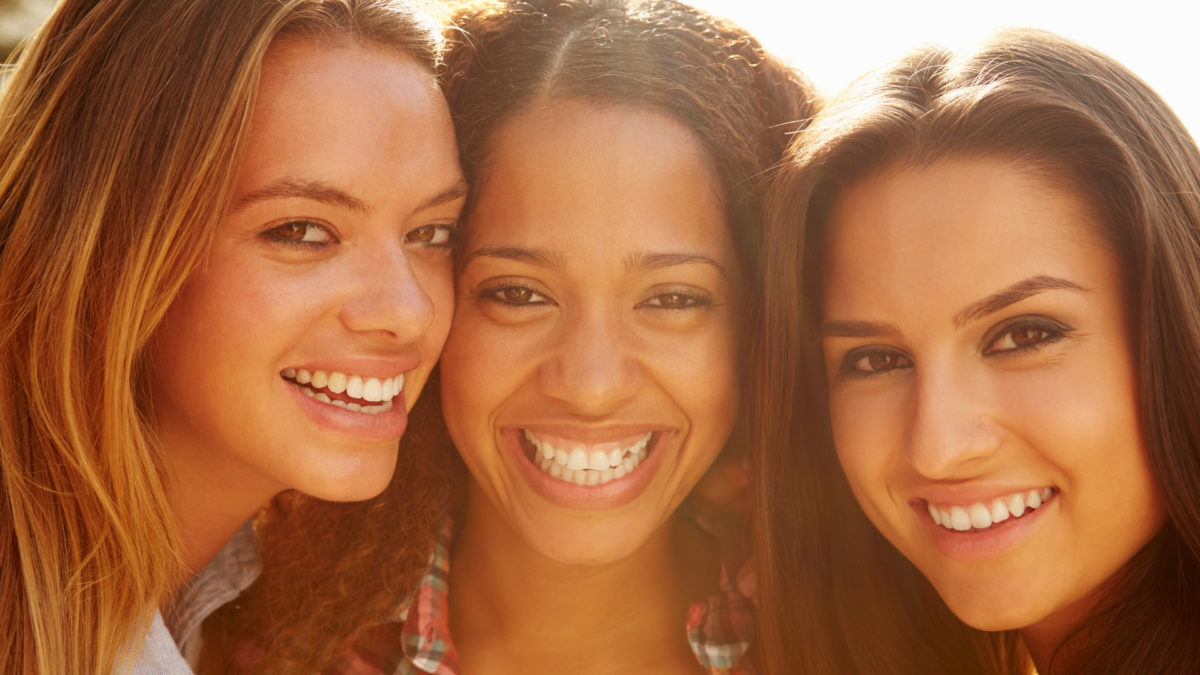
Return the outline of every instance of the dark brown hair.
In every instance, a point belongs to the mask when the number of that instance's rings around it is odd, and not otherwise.
[[[779,159],[790,138],[815,112],[815,92],[805,78],[766,53],[758,42],[738,26],[674,0],[537,0],[464,3],[455,15],[456,30],[450,33],[444,75],[445,89],[455,121],[464,172],[472,185],[487,167],[492,135],[500,124],[532,106],[577,99],[602,107],[647,108],[662,112],[684,126],[700,141],[721,181],[727,219],[748,269],[757,269],[761,244],[759,217],[766,172]]]
[[[769,197],[766,236],[774,243],[767,261],[767,311],[756,335],[758,406],[774,413],[753,431],[763,471],[760,513],[766,515],[762,548],[763,610],[770,624],[763,638],[773,672],[846,673],[1027,673],[1031,665],[1015,632],[984,634],[956,620],[921,575],[874,530],[854,502],[832,449],[816,325],[820,315],[819,259],[827,206],[841,188],[887,167],[921,166],[950,157],[995,157],[1032,169],[1078,194],[1100,217],[1104,236],[1120,255],[1129,285],[1139,377],[1138,406],[1150,464],[1169,511],[1169,524],[1125,566],[1098,611],[1057,650],[1050,674],[1200,672],[1200,410],[1200,152],[1178,119],[1146,84],[1107,56],[1042,31],[1020,30],[1001,33],[974,53],[958,56],[940,49],[924,49],[858,81],[832,103],[793,147]]]

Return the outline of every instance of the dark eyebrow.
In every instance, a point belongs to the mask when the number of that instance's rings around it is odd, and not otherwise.
[[[460,179],[455,184],[444,190],[425,202],[417,210],[438,206],[465,197],[468,191],[468,186],[465,179]]]
[[[820,332],[822,337],[865,338],[884,337],[899,340],[900,332],[893,324],[862,321],[826,321],[821,323]]]
[[[954,317],[954,324],[957,329],[966,323],[988,316],[1024,299],[1046,290],[1057,289],[1068,289],[1089,292],[1089,290],[1065,279],[1043,275],[1039,275],[1017,282],[994,294],[967,306]]]
[[[626,262],[625,266],[627,271],[638,269],[646,269],[650,270],[685,264],[698,263],[710,265],[716,269],[723,276],[728,279],[729,275],[726,269],[715,260],[707,256],[698,254],[672,253],[651,253],[631,256]]]
[[[371,210],[367,204],[343,191],[317,180],[284,179],[241,196],[236,203],[234,210],[239,210],[254,202],[272,199],[291,198],[302,198],[349,209],[367,215]]]
[[[565,269],[565,260],[560,253],[543,249],[537,249],[501,246],[476,249],[467,254],[464,258],[462,263],[464,267],[476,258],[489,257],[528,263],[538,266],[559,269]]]
[[[361,200],[339,189],[318,180],[283,179],[258,190],[246,194],[239,198],[235,211],[243,208],[253,202],[281,198],[303,198],[349,209],[362,214],[369,214],[372,208]],[[467,183],[461,177],[456,183],[435,195],[419,206],[417,211],[441,205],[464,197],[467,193]]]

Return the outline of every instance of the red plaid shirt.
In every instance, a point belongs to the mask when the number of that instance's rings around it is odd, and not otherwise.
[[[342,654],[326,672],[343,675],[460,675],[461,669],[447,621],[447,581],[449,577],[449,553],[453,537],[453,527],[448,523],[438,541],[430,565],[412,601],[398,612],[392,621],[363,631],[356,639],[352,649]],[[721,541],[724,555],[720,592],[690,606],[686,626],[688,641],[700,665],[713,675],[756,675],[749,659],[741,659],[750,647],[754,634],[753,574],[736,553],[745,547],[724,545],[742,532],[704,514],[694,513],[698,521]],[[741,570],[736,578],[730,578],[729,569]]]

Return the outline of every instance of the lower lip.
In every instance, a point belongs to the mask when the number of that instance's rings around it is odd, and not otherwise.
[[[1041,525],[1041,521],[1058,508],[1058,495],[1056,494],[1037,509],[1019,518],[1010,518],[999,525],[985,530],[951,531],[933,522],[924,500],[913,506],[920,520],[932,539],[934,546],[943,554],[952,559],[967,562],[991,559],[1007,553],[1025,542]]]
[[[392,407],[386,411],[372,414],[352,411],[319,401],[302,391],[300,386],[285,382],[286,387],[299,407],[319,426],[363,441],[373,442],[398,441],[406,429],[408,420],[403,391],[394,398]]]
[[[532,464],[519,440],[521,429],[509,428],[501,431],[501,444],[510,455],[525,479],[537,494],[554,505],[570,509],[593,510],[618,508],[631,502],[644,492],[656,474],[662,462],[663,449],[675,434],[663,432],[656,433],[655,443],[649,450],[647,457],[630,473],[623,477],[600,485],[583,486],[553,478]]]

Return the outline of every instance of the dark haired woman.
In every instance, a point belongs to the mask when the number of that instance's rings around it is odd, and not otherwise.
[[[797,145],[776,187],[766,235],[779,244],[768,260],[767,325],[759,392],[789,404],[757,445],[769,503],[766,549],[787,554],[762,563],[767,652],[778,672],[999,673],[1179,673],[1200,671],[1200,229],[1200,151],[1166,104],[1138,78],[1104,55],[1043,32],[1012,30],[967,55],[925,49],[859,81],[824,110]],[[806,302],[778,302],[801,288]],[[831,426],[818,417],[825,401]]]
[[[469,472],[462,501],[437,548],[432,566],[411,601],[405,589],[370,587],[370,595],[404,605],[391,622],[365,631],[334,668],[346,673],[750,672],[751,604],[738,586],[742,553],[720,549],[710,532],[742,536],[698,515],[687,497],[720,454],[741,452],[743,328],[761,300],[757,270],[764,249],[758,218],[765,173],[813,109],[804,79],[771,58],[741,29],[676,2],[553,2],[474,3],[458,10],[444,78],[471,188],[459,253],[454,340],[442,361],[441,386],[447,429]],[[365,559],[362,567],[389,579],[379,560]],[[384,510],[374,515],[381,523],[397,516]]]

